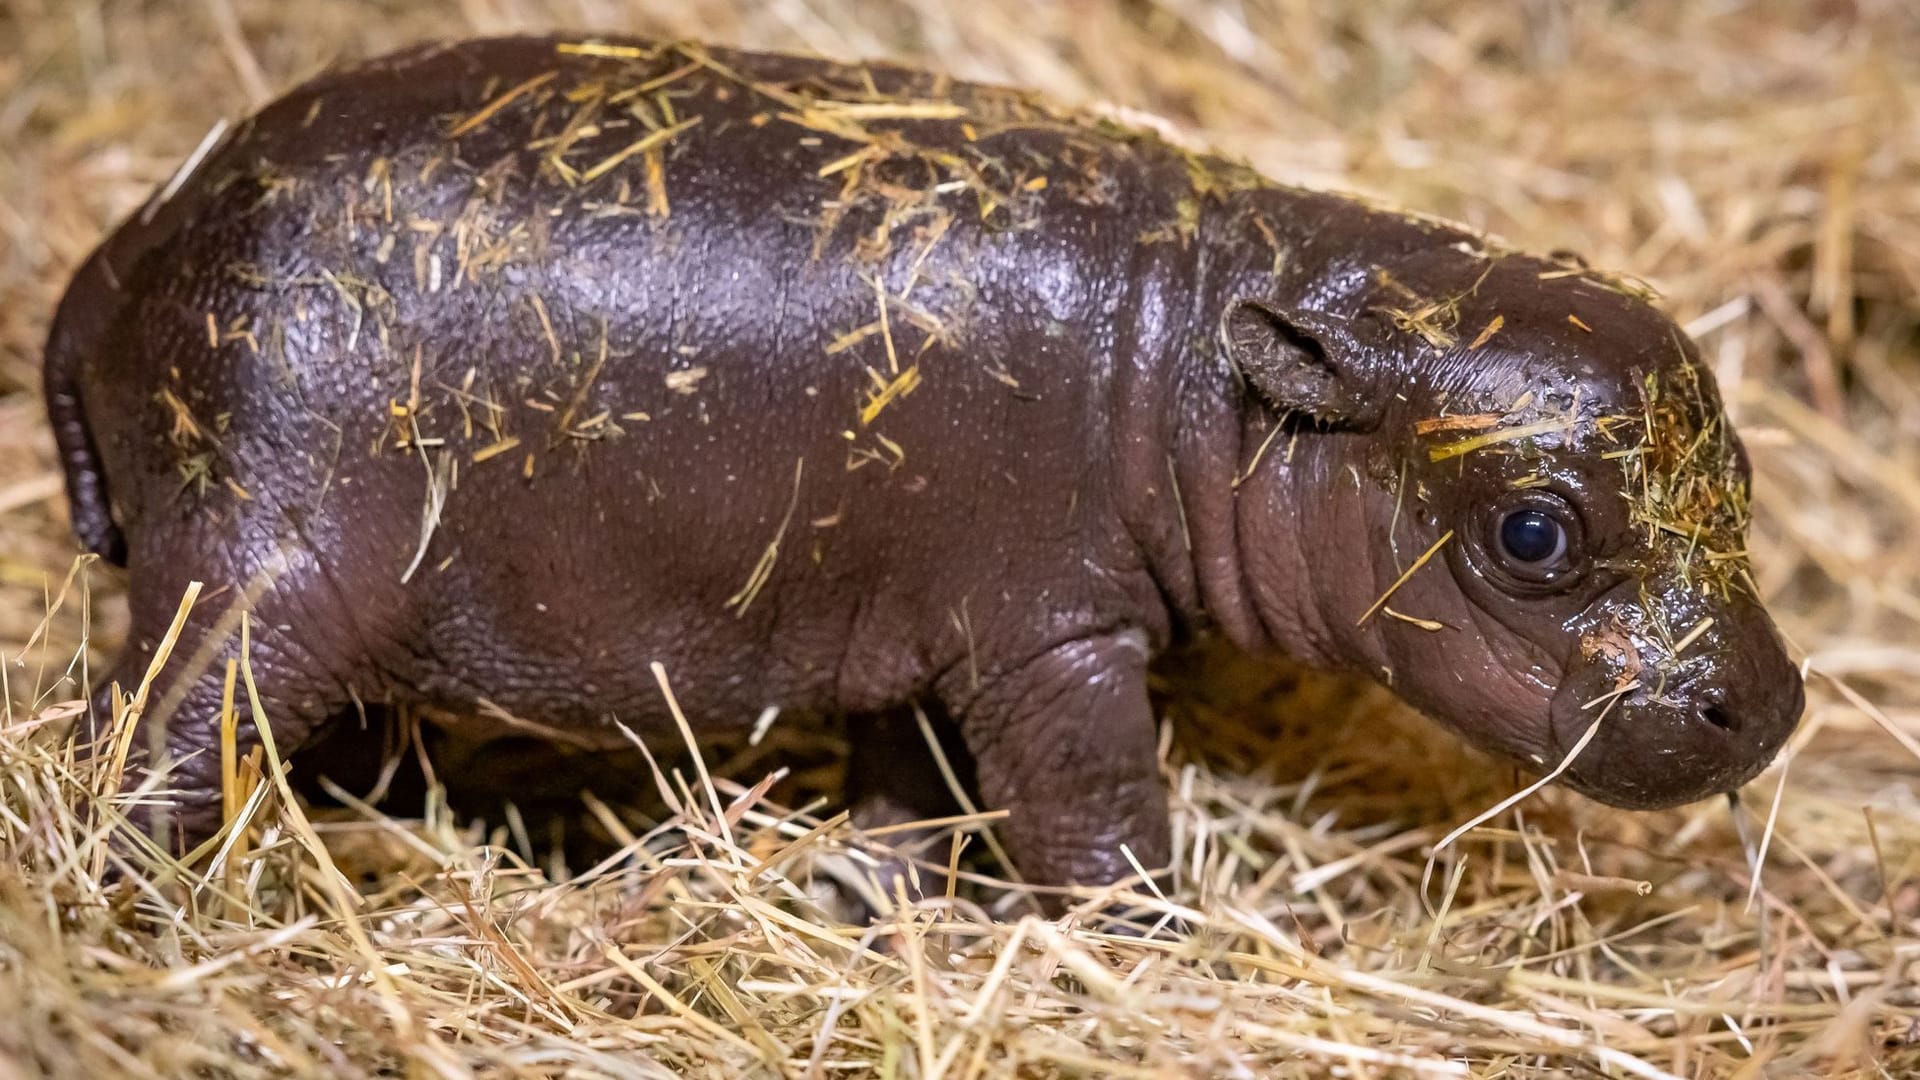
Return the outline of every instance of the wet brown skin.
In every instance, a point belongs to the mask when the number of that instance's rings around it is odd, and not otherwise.
[[[129,568],[131,643],[102,686],[138,684],[190,581],[207,583],[145,721],[164,725],[186,840],[218,826],[220,663],[187,664],[231,609],[250,607],[252,676],[282,751],[308,743],[361,700],[522,719],[591,745],[621,745],[614,718],[648,735],[675,731],[650,665],[661,663],[697,731],[738,730],[769,706],[850,714],[861,820],[896,821],[940,802],[883,715],[920,700],[955,727],[1021,872],[1036,883],[1102,883],[1168,859],[1168,821],[1144,676],[1148,659],[1178,636],[1219,633],[1247,650],[1370,673],[1477,745],[1545,772],[1605,715],[1562,779],[1614,805],[1654,808],[1733,789],[1767,765],[1799,717],[1802,684],[1742,571],[1745,466],[1690,342],[1643,298],[1580,268],[1508,252],[1458,228],[1267,182],[1246,169],[1020,95],[892,68],[634,42],[501,39],[422,48],[318,77],[235,128],[187,178],[116,232],[77,274],[47,348],[47,394],[82,542]],[[1561,521],[1571,545],[1552,567],[1521,567],[1501,548],[1501,521],[1518,506]]]

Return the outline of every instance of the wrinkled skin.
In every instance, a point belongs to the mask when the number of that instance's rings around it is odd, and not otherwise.
[[[189,582],[207,583],[148,707],[175,770],[177,839],[201,839],[218,825],[217,715],[234,611],[248,610],[254,683],[283,752],[305,744],[361,701],[405,703],[584,745],[619,746],[615,718],[649,735],[674,732],[650,664],[659,662],[699,730],[739,729],[770,705],[880,718],[853,729],[860,820],[894,822],[933,807],[933,771],[905,761],[899,707],[925,701],[963,742],[1021,873],[1039,884],[1102,883],[1169,858],[1168,818],[1145,679],[1148,659],[1177,636],[1218,633],[1247,649],[1372,674],[1479,746],[1545,771],[1606,712],[1564,779],[1608,803],[1652,808],[1732,789],[1766,766],[1798,718],[1801,682],[1738,567],[1739,513],[1722,513],[1689,545],[1635,517],[1630,467],[1651,374],[1673,421],[1712,436],[1685,478],[1744,497],[1744,465],[1690,344],[1646,302],[1576,268],[1493,249],[1461,230],[1301,190],[1021,96],[890,68],[631,43],[583,50],[522,38],[423,48],[317,78],[238,127],[177,188],[122,227],[78,273],[47,350],[48,397],[82,542],[129,569],[132,640],[108,682],[137,685]],[[1515,582],[1499,547],[1499,515],[1513,498],[1541,500],[1580,534],[1551,582]],[[1415,559],[1450,532],[1432,559],[1363,619]],[[1500,438],[1439,461],[1433,448],[1486,433]]]

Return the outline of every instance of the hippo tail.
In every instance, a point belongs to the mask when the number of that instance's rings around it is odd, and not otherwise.
[[[57,316],[45,352],[43,375],[44,395],[69,498],[72,528],[83,547],[113,565],[126,566],[127,552],[125,537],[112,515],[106,475],[86,411],[80,370],[98,335],[79,324],[95,324],[104,314],[76,301],[76,296],[106,286],[106,270],[98,253],[75,281]]]

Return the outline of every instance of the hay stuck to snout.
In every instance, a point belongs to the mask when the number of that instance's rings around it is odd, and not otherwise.
[[[1907,5],[1418,5],[1158,0],[1147,5],[703,0],[586,6],[541,0],[303,5],[241,0],[175,5],[17,0],[0,17],[0,407],[0,847],[0,1076],[424,1076],[1900,1076],[1920,1070],[1920,660],[1911,645],[1920,611],[1920,343],[1918,23]],[[969,817],[919,854],[924,881],[959,857],[954,896],[894,906],[873,925],[847,925],[834,881],[865,879],[875,851],[820,794],[833,790],[832,741],[783,716],[729,769],[721,751],[636,768],[656,796],[627,805],[583,793],[571,825],[608,838],[594,863],[570,863],[515,813],[484,833],[433,795],[409,818],[358,803],[294,814],[271,760],[232,761],[227,795],[235,824],[210,863],[187,867],[125,836],[110,813],[75,810],[94,776],[62,737],[123,630],[112,574],[75,574],[37,391],[39,347],[61,284],[108,224],[168,180],[211,128],[337,54],[367,55],[421,36],[554,26],[638,32],[909,60],[1157,114],[1284,180],[1339,186],[1487,227],[1533,249],[1569,248],[1653,279],[1715,369],[1756,469],[1750,579],[1814,669],[1806,726],[1741,804],[1758,841],[1757,879],[1722,802],[1659,814],[1621,814],[1550,787],[1433,851],[1441,838],[1525,785],[1358,683],[1264,671],[1215,653],[1163,664],[1178,881],[1088,894],[1064,922],[1041,921],[994,873]],[[1691,524],[1749,513],[1730,493],[1663,483],[1642,485],[1649,528],[1709,538]],[[1477,346],[1502,330],[1406,316]],[[670,173],[645,204],[670,223]],[[617,165],[649,184],[647,146]]]

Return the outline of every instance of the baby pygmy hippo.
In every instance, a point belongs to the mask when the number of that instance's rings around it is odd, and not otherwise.
[[[1249,651],[1370,674],[1472,742],[1619,807],[1656,808],[1734,789],[1766,766],[1797,721],[1803,689],[1746,572],[1749,467],[1693,344],[1629,284],[1506,249],[1466,230],[1268,181],[1246,168],[1018,93],[897,68],[636,41],[507,38],[425,46],[317,77],[238,125],[94,252],[62,301],[46,355],[46,395],[82,543],[129,572],[132,637],[93,705],[97,724],[142,677],[192,581],[206,586],[146,701],[177,768],[175,822],[187,841],[219,827],[221,693],[239,608],[250,612],[252,679],[281,751],[298,749],[365,700],[524,720],[590,746],[676,730],[651,666],[658,662],[698,732],[737,729],[773,706],[851,716],[860,821],[910,818],[937,796],[872,718],[922,702],[964,743],[1020,873],[1037,884],[1103,883],[1169,859],[1169,823],[1146,684],[1147,662],[1174,638],[1214,633]]]

